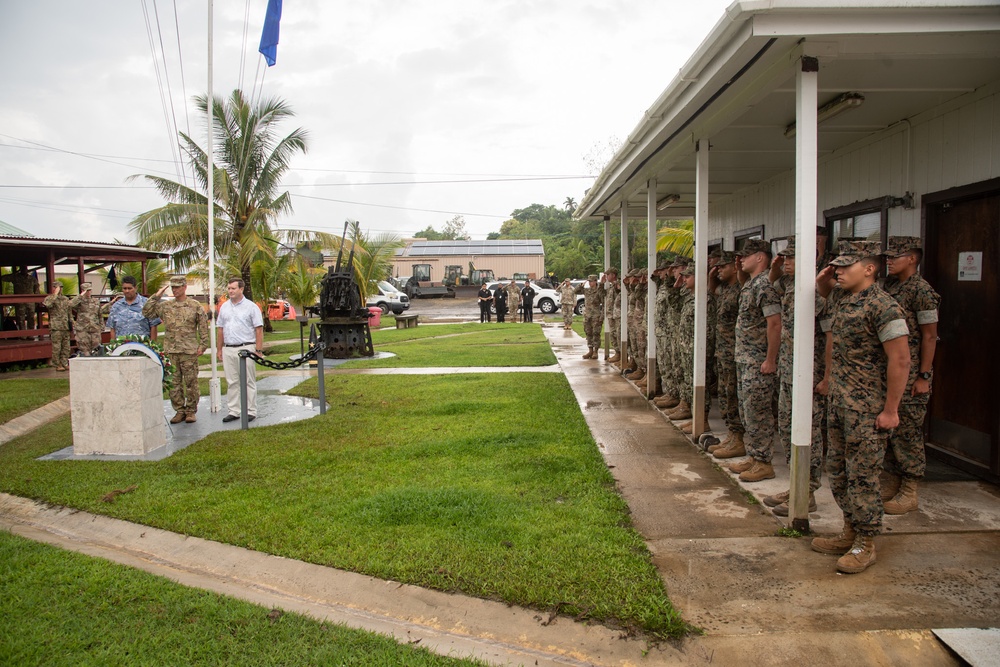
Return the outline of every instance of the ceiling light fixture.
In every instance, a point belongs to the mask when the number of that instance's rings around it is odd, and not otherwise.
[[[670,194],[661,199],[657,201],[657,211],[662,211],[680,200],[680,196],[677,194]]]
[[[830,102],[821,107],[817,111],[817,125],[829,120],[847,111],[861,106],[865,100],[864,94],[859,92],[847,92],[840,95]],[[789,139],[794,138],[796,134],[796,123],[794,122],[787,126],[784,132],[784,136]]]

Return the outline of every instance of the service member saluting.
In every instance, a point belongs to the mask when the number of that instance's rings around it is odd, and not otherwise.
[[[228,423],[240,418],[240,401],[239,352],[245,349],[261,354],[263,350],[263,320],[261,311],[257,304],[244,297],[245,282],[237,277],[229,280],[227,287],[228,300],[221,305],[216,325],[221,335],[217,336],[218,353],[222,360],[228,386],[227,393],[228,414],[221,420]],[[255,375],[256,364],[247,363],[247,405],[248,421],[254,421],[257,413]]]
[[[172,276],[169,282],[147,301],[142,310],[143,317],[159,318],[163,321],[165,330],[164,352],[169,356],[177,371],[175,380],[168,393],[175,413],[169,423],[176,424],[182,422],[195,423],[200,395],[198,383],[198,356],[204,353],[209,344],[209,332],[207,316],[199,302],[186,297],[186,276]],[[175,299],[165,302],[160,298],[169,287]]]

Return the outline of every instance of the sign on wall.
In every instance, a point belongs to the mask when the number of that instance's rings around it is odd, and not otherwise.
[[[958,268],[958,281],[981,281],[982,277],[982,252],[963,251],[959,253]]]

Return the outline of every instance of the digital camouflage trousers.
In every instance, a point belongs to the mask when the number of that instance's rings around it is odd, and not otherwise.
[[[173,409],[177,412],[188,414],[193,414],[197,412],[200,393],[198,382],[198,370],[197,355],[191,354],[170,353],[169,357],[175,368],[172,385],[169,391],[169,395]]]
[[[923,478],[926,467],[926,455],[923,428],[927,410],[927,403],[904,403],[898,407],[899,424],[888,438],[883,466],[888,472],[910,479],[918,480]]]
[[[875,427],[876,414],[850,410],[831,403],[828,407],[828,440],[827,463],[831,490],[846,519],[860,535],[873,536],[881,532],[884,511],[879,476],[885,451],[887,433],[877,431]]]
[[[740,411],[740,419],[745,429],[744,442],[748,454],[755,460],[767,463],[771,463],[773,451],[773,440],[776,430],[775,415],[772,409],[778,379],[777,374],[763,374],[758,363],[737,364],[738,392]]]
[[[820,487],[823,461],[823,436],[827,398],[813,391],[812,396],[812,421],[810,451],[810,490],[814,491]],[[777,423],[779,439],[785,450],[785,461],[790,464],[791,453],[792,383],[780,382]]]

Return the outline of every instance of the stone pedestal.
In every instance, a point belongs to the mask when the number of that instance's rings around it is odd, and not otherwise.
[[[72,421],[74,455],[102,454],[107,455],[144,455],[167,444],[162,393],[162,378],[160,365],[145,356],[117,357],[76,357],[70,360],[70,398]]]

